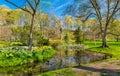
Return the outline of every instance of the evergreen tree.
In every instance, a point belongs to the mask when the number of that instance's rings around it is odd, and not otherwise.
[[[79,26],[75,31],[74,34],[75,38],[75,42],[78,44],[81,44],[83,40],[82,35],[82,33]]]

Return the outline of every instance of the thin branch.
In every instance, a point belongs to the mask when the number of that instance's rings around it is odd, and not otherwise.
[[[107,27],[109,24],[108,24],[111,20],[114,14],[120,9],[118,9],[117,8],[119,4],[120,2],[119,0],[118,0],[114,8],[112,13],[109,18],[107,24],[106,22]],[[115,10],[117,9],[117,11]]]
[[[87,21],[90,16],[93,15],[97,15],[94,13],[90,13],[83,21],[82,19],[83,22]],[[81,17],[86,16],[84,15],[82,16],[75,16],[80,19]]]
[[[100,25],[100,29],[102,33],[103,31],[102,24],[101,19],[102,21],[102,16],[100,10],[101,9],[97,7],[99,7],[96,1],[97,0],[92,1],[94,0],[90,0],[90,1],[96,12],[96,14],[98,18]]]
[[[108,32],[107,34],[115,35],[116,36],[120,36],[120,34],[113,34],[115,33]]]
[[[13,5],[18,8],[19,8],[24,11],[28,12],[29,14],[33,14],[28,10],[23,8],[12,2],[8,0],[4,0],[7,2]]]
[[[42,0],[38,0],[38,2],[36,2],[35,12],[34,10],[35,13],[37,9],[40,4],[40,1]]]
[[[90,16],[93,15],[97,15],[94,13],[90,13],[85,19],[84,21],[87,21]]]
[[[115,12],[119,11],[120,9],[119,7],[118,10],[117,8]]]
[[[30,2],[30,0],[27,0],[27,2],[33,11],[35,10],[33,6]]]
[[[35,5],[38,3],[36,2],[38,1],[34,0]]]

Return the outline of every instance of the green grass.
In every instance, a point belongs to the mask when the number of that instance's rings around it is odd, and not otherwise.
[[[112,59],[120,59],[120,42],[110,41],[108,41],[108,46],[110,47],[106,48],[100,48],[100,47],[102,43],[99,41],[98,40],[95,45],[95,42],[91,41],[93,42],[88,41],[86,42],[85,43],[86,47],[87,45],[87,50],[90,51],[92,51],[100,53],[105,53],[109,55],[112,55]]]
[[[7,46],[11,45],[10,44],[10,42],[6,41],[0,41],[0,47]]]
[[[37,75],[38,76],[77,76],[75,72],[72,71],[68,68],[64,68],[66,69],[62,69],[58,70],[45,73]],[[81,76],[80,74],[79,76]]]

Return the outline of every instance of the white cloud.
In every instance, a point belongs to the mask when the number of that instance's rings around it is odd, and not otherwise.
[[[70,2],[72,1],[68,1],[68,2],[61,5],[57,7],[56,7],[55,11],[56,11],[72,3]]]
[[[10,8],[6,5],[4,4],[2,5],[0,5],[0,7]]]

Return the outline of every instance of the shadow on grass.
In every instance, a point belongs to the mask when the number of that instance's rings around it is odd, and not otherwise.
[[[93,72],[97,72],[101,74],[101,76],[120,76],[119,71],[120,73],[120,70],[116,69],[111,70],[109,69],[100,69],[86,66],[76,66],[73,68],[80,69]]]

